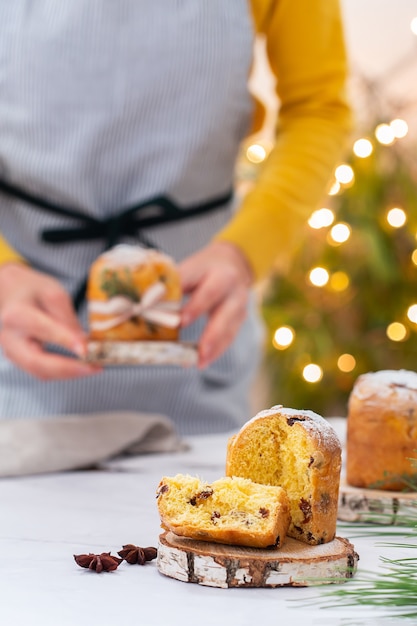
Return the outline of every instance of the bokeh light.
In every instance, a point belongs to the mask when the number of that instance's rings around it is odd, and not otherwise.
[[[392,341],[400,342],[405,340],[408,335],[408,331],[404,324],[397,322],[393,322],[387,327],[386,332],[388,338]]]
[[[334,242],[339,244],[346,242],[349,238],[351,234],[351,229],[349,225],[341,222],[334,225],[330,232],[330,237]]]
[[[393,144],[395,140],[395,136],[394,131],[389,124],[384,123],[377,126],[375,130],[375,135],[379,143],[383,145],[389,145]]]
[[[407,311],[407,316],[410,321],[417,324],[417,304],[414,304],[410,306]]]
[[[351,354],[347,353],[341,355],[338,359],[337,364],[338,368],[343,372],[351,372],[356,366],[356,359]]]
[[[328,193],[329,196],[334,196],[338,194],[340,192],[341,188],[339,181],[335,180],[332,185]]]
[[[322,379],[323,373],[322,369],[318,364],[310,363],[304,367],[303,372],[303,377],[307,382],[314,383],[318,382]]]
[[[349,276],[345,272],[341,271],[337,271],[332,274],[330,278],[330,286],[334,291],[339,292],[346,290],[349,286],[350,282]]]
[[[309,226],[314,229],[318,229],[330,226],[333,222],[335,218],[333,211],[327,208],[322,208],[313,212],[308,221]]]
[[[309,279],[312,284],[317,287],[321,287],[327,284],[329,280],[329,272],[324,268],[320,267],[316,267],[311,270],[309,275]]]
[[[294,340],[295,334],[294,330],[288,326],[284,326],[277,328],[274,334],[273,340],[273,344],[276,349],[282,350],[288,348]]]
[[[353,170],[351,166],[346,164],[341,164],[336,168],[335,173],[335,177],[337,181],[341,184],[346,185],[351,184],[354,179],[354,174]]]
[[[403,226],[406,222],[407,218],[406,214],[404,210],[398,207],[394,207],[388,211],[387,216],[387,221],[390,226],[394,228],[399,228]]]
[[[400,138],[404,138],[408,133],[408,125],[406,121],[402,119],[398,118],[396,118],[390,122],[390,126],[394,133],[395,138],[400,139]]]
[[[365,158],[371,155],[373,151],[373,147],[372,143],[369,139],[365,138],[361,138],[356,140],[353,146],[353,151],[356,156],[360,158]]]
[[[267,151],[266,151],[265,147],[259,144],[252,144],[247,148],[246,152],[246,156],[249,161],[256,164],[260,163],[264,161],[267,155]]]

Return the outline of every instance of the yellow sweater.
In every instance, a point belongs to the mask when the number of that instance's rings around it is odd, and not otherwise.
[[[246,195],[239,210],[227,226],[217,235],[217,239],[231,242],[243,251],[252,267],[257,278],[264,276],[276,262],[288,262],[302,238],[302,232],[308,217],[323,197],[326,185],[345,144],[351,125],[351,114],[345,93],[347,65],[339,4],[339,0],[251,0],[252,13],[257,33],[265,34],[270,65],[277,78],[277,94],[280,102],[276,142],[253,189]],[[20,258],[0,235],[0,265]]]

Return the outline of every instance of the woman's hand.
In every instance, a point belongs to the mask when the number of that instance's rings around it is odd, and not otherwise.
[[[208,322],[202,334],[199,344],[199,367],[204,368],[220,356],[231,344],[247,314],[247,307],[251,285],[253,281],[252,271],[247,261],[238,248],[226,242],[218,242],[211,243],[200,251],[184,260],[180,265],[183,292],[190,297],[182,311],[182,326],[188,326],[202,315],[208,315]]]
[[[42,380],[66,379],[84,376],[98,372],[100,368],[80,362],[76,359],[49,353],[44,350],[43,345],[49,343],[61,346],[81,357],[86,354],[86,337],[78,321],[69,296],[58,281],[25,265],[17,263],[10,263],[0,267],[0,345],[6,357],[23,370]]]

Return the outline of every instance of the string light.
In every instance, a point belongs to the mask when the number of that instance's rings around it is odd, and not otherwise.
[[[330,286],[334,291],[339,292],[343,291],[347,289],[350,283],[349,277],[346,273],[342,271],[338,271],[333,273],[330,278]]]
[[[335,173],[335,178],[339,183],[344,185],[348,185],[352,183],[354,179],[354,174],[353,170],[351,166],[346,164],[341,164],[336,168]]]
[[[351,234],[351,229],[349,225],[341,222],[334,225],[329,233],[330,241],[339,244],[346,242],[349,238]]]
[[[318,382],[322,379],[323,373],[322,369],[318,364],[310,363],[304,367],[303,372],[303,377],[307,382],[314,383]]]
[[[264,161],[267,155],[267,152],[264,146],[260,144],[252,144],[247,148],[246,152],[246,156],[249,161],[253,163],[258,164]]]
[[[417,266],[417,249],[416,249],[412,252],[411,257],[412,263]]]
[[[387,336],[390,340],[398,342],[403,341],[407,338],[408,334],[408,330],[402,323],[398,322],[393,322],[387,327],[386,332]]]
[[[416,35],[417,35],[417,17],[413,18],[410,24],[410,28],[413,34]]]
[[[328,193],[329,196],[334,196],[338,194],[340,192],[341,188],[339,181],[335,180],[332,185]]]
[[[326,285],[329,280],[329,275],[328,271],[324,268],[320,267],[315,267],[310,271],[309,275],[309,279],[312,284],[317,287],[321,287]]]
[[[377,141],[383,145],[392,145],[395,140],[395,135],[393,130],[390,125],[384,123],[377,126],[375,130],[375,134]]]
[[[390,126],[394,133],[395,138],[400,139],[400,138],[404,138],[408,133],[408,125],[406,121],[402,119],[396,118],[390,122]]]
[[[371,155],[373,151],[373,146],[370,140],[366,138],[361,138],[356,140],[353,147],[353,151],[356,156],[360,158],[365,158]]]
[[[334,212],[327,208],[322,208],[313,212],[308,221],[309,226],[314,229],[319,229],[330,226],[333,222],[335,218]]]
[[[410,321],[417,324],[417,304],[414,304],[410,306],[407,311],[407,316]]]
[[[294,340],[295,334],[294,330],[288,326],[284,326],[277,328],[274,334],[273,340],[273,344],[276,349],[282,350],[288,348]]]
[[[388,211],[386,219],[389,225],[394,228],[399,228],[403,226],[407,220],[407,216],[404,210],[398,207],[394,207]]]
[[[356,366],[356,359],[351,354],[347,353],[345,353],[340,356],[337,361],[337,365],[339,369],[343,372],[347,373],[353,371],[353,370]]]

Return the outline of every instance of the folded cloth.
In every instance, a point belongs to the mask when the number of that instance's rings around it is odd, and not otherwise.
[[[129,455],[153,452],[172,452],[187,448],[177,435],[173,424],[169,418],[163,415],[132,412],[110,412],[79,415],[64,415],[39,419],[13,419],[0,421],[0,477],[47,473],[88,468],[120,455]]]

